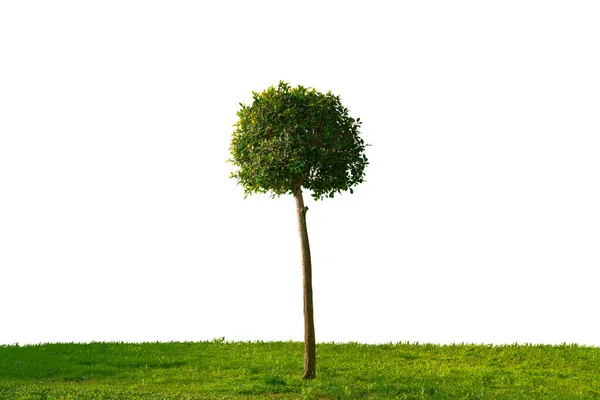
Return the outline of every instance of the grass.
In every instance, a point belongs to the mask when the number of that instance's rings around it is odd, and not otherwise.
[[[0,400],[21,399],[34,400],[57,399],[248,399],[252,398],[287,399],[600,399],[600,348],[571,345],[507,345],[501,346],[408,344],[369,345],[357,344],[317,344],[317,380],[301,381],[303,345],[297,342],[229,342],[214,340],[210,342],[132,343],[49,344],[25,346],[0,346]]]

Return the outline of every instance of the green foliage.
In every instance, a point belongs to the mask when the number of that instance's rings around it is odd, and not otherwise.
[[[292,192],[292,183],[297,182],[303,187],[312,191],[312,196],[317,200],[348,190],[364,181],[364,168],[369,163],[364,153],[366,145],[359,135],[360,121],[349,116],[348,109],[342,105],[339,97],[329,92],[325,95],[313,89],[300,86],[294,88],[281,81],[277,87],[273,86],[261,93],[253,92],[253,103],[249,106],[241,103],[230,147],[231,157],[229,161],[239,169],[231,175],[245,188],[245,194],[271,192],[273,197]]]
[[[125,400],[176,399],[299,399],[566,399],[600,399],[600,348],[571,345],[516,345],[496,346],[474,345],[424,345],[404,343],[382,345],[346,344],[317,344],[319,360],[317,380],[303,381],[297,372],[302,366],[303,343],[294,342],[228,342],[218,339],[213,341],[193,343],[122,343],[50,344],[31,346],[0,346],[0,400],[75,399],[121,399]]]

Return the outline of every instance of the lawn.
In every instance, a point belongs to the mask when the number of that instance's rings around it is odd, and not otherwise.
[[[301,381],[303,344],[296,342],[229,342],[215,340],[207,342],[133,343],[47,344],[24,346],[0,346],[0,399],[128,399],[247,399],[251,398],[290,399],[600,399],[600,348],[574,345],[506,345],[502,346],[409,344],[366,345],[357,343],[317,345],[317,380]]]

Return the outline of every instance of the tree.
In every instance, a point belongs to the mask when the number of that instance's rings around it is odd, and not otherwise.
[[[238,118],[230,145],[231,163],[238,168],[231,174],[244,188],[246,196],[253,193],[271,193],[271,197],[290,194],[295,197],[298,226],[300,236],[303,274],[304,326],[304,370],[303,379],[313,379],[316,375],[316,352],[313,313],[312,278],[312,267],[306,221],[307,208],[304,204],[302,188],[310,190],[315,201],[334,197],[335,193],[348,190],[353,193],[352,187],[363,182],[365,166],[369,163],[364,153],[366,145],[359,135],[360,121],[349,116],[348,109],[341,104],[340,97],[331,93],[323,94],[311,88],[293,87],[282,81],[261,93],[253,92],[253,101],[250,106],[240,103],[241,108],[237,113]]]

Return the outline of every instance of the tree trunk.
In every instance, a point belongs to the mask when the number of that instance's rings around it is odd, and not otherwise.
[[[296,181],[292,183],[293,187],[293,192],[296,203],[296,207],[301,246],[303,277],[304,320],[304,370],[303,379],[314,379],[316,376],[316,348],[313,312],[312,277],[312,271],[310,250],[306,222],[306,213],[308,209],[304,204],[302,195],[301,184]]]

